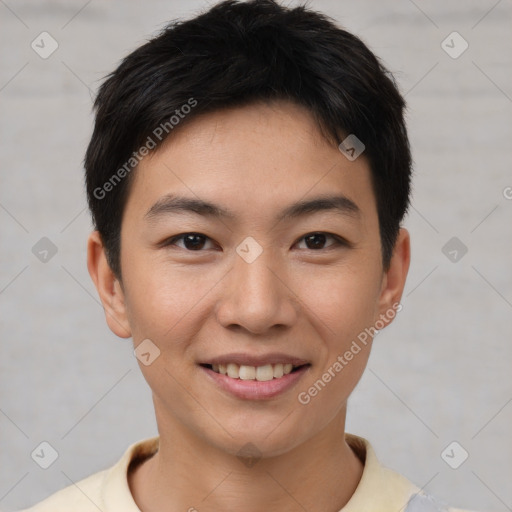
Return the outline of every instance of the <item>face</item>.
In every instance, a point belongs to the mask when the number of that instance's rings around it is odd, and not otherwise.
[[[111,299],[104,297],[111,329],[122,337],[132,336],[136,348],[143,342],[146,355],[139,364],[153,394],[159,428],[179,424],[188,434],[228,453],[235,453],[249,441],[266,455],[281,454],[321,434],[335,418],[344,417],[347,398],[359,380],[368,359],[372,338],[367,334],[380,318],[380,328],[391,320],[393,306],[400,298],[407,270],[407,249],[394,258],[388,273],[382,268],[378,218],[368,164],[363,155],[351,162],[334,146],[325,142],[308,112],[297,106],[280,102],[272,106],[260,104],[203,115],[182,126],[157,152],[143,160],[135,172],[122,223],[121,238],[122,285],[114,281]]]

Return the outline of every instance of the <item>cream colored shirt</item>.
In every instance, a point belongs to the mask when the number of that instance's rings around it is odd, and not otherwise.
[[[30,508],[19,512],[99,512],[141,512],[134,500],[130,491],[127,475],[130,467],[153,455],[158,449],[159,437],[157,436],[131,444],[119,461],[111,468],[100,471],[57,492]],[[364,464],[362,477],[355,492],[347,504],[342,508],[342,512],[464,512],[459,509],[450,508],[436,501],[402,476],[380,464],[369,442],[362,438],[349,434],[345,434],[348,443]]]

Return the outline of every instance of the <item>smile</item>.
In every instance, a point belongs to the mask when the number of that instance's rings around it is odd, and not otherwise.
[[[290,363],[285,363],[269,364],[258,366],[239,365],[235,363],[229,363],[227,364],[219,364],[207,365],[216,373],[227,376],[233,379],[248,380],[254,380],[262,382],[280,378],[291,373],[295,369],[299,368],[299,366],[294,366]]]
[[[256,357],[238,354],[231,354],[199,365],[203,370],[205,377],[223,391],[239,399],[248,400],[261,400],[272,399],[284,393],[294,387],[303,376],[309,371],[311,364],[303,360],[278,354]]]

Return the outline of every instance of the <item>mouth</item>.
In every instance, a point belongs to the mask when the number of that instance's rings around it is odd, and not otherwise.
[[[272,399],[291,389],[307,373],[312,364],[307,361],[280,354],[269,355],[264,357],[253,357],[242,354],[233,354],[211,360],[199,364],[208,380],[224,392],[239,399],[248,400],[261,400]]]
[[[227,376],[232,379],[236,379],[250,381],[266,382],[275,379],[279,379],[286,375],[296,372],[310,365],[309,363],[294,365],[291,363],[285,363],[267,364],[258,366],[244,365],[240,365],[236,363],[229,363],[225,364],[200,364],[205,368],[209,369],[218,374]]]

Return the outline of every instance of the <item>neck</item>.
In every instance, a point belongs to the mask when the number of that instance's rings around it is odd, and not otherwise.
[[[320,433],[306,442],[279,456],[264,458],[245,464],[238,458],[206,443],[177,424],[166,424],[164,431],[159,421],[160,441],[158,452],[133,471],[129,477],[129,484],[136,503],[142,512],[155,512],[163,510],[185,510],[190,511],[206,509],[210,511],[241,510],[248,512],[260,512],[271,510],[290,512],[307,510],[311,512],[337,512],[349,501],[356,488],[362,475],[363,465],[347,444],[344,437],[345,415],[344,411]]]

